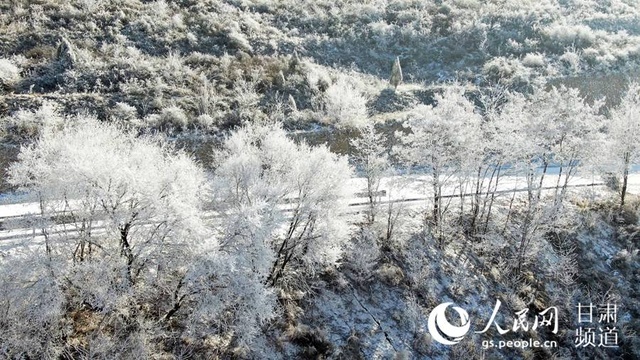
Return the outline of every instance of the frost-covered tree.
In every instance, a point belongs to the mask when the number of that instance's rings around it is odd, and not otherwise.
[[[124,259],[123,280],[133,285],[158,256],[165,257],[179,254],[164,254],[162,249],[174,246],[177,252],[186,239],[199,239],[204,233],[202,224],[198,221],[200,200],[205,181],[204,172],[183,153],[171,154],[168,146],[152,138],[136,138],[132,133],[125,133],[115,126],[104,125],[93,119],[78,118],[77,123],[62,130],[45,132],[35,145],[22,149],[18,161],[10,170],[12,183],[36,194],[42,217],[61,216],[71,220],[66,226],[64,238],[60,238],[52,233],[51,224],[43,222],[41,231],[47,251],[54,258],[61,258],[79,262],[91,259],[98,253]],[[112,242],[113,236],[104,239],[95,228],[102,229],[109,235],[116,234],[118,241]]]
[[[593,152],[597,147],[599,139],[598,133],[603,124],[599,111],[604,102],[598,100],[592,105],[587,103],[580,95],[578,90],[562,86],[558,88],[554,87],[547,91],[539,89],[527,100],[527,106],[523,111],[530,116],[529,121],[525,123],[525,132],[531,137],[531,141],[539,146],[539,153],[543,168],[543,177],[548,166],[552,164],[558,167],[554,204],[560,206],[566,194],[567,186],[578,170],[580,164],[586,161],[593,156]]]
[[[211,235],[202,217],[203,201],[208,195],[205,172],[192,159],[156,138],[140,137],[89,117],[68,118],[69,124],[61,130],[49,129],[33,145],[23,148],[16,163],[9,168],[11,183],[32,194],[39,204],[40,216],[33,222],[34,238],[13,249],[0,262],[0,280],[3,291],[0,300],[4,310],[0,315],[0,328],[7,330],[2,337],[3,351],[11,357],[55,357],[64,351],[80,356],[113,356],[149,358],[162,349],[162,342],[171,337],[196,346],[207,336],[218,336],[229,339],[229,343],[239,345],[249,342],[255,336],[261,322],[273,317],[273,296],[254,275],[232,256],[219,251],[219,244]],[[181,332],[169,334],[169,324],[177,325]]]
[[[44,101],[37,110],[30,110],[22,109],[17,111],[10,116],[0,120],[8,137],[12,140],[17,141],[33,141],[43,132],[60,126],[64,121],[64,117],[60,112],[58,104],[50,101]]]
[[[499,116],[494,119],[494,123],[497,128],[497,144],[503,148],[505,162],[510,165],[511,171],[525,179],[526,187],[526,206],[523,208],[514,203],[517,194],[515,186],[512,194],[505,221],[503,234],[510,240],[516,270],[520,270],[530,245],[539,233],[540,228],[544,225],[548,210],[541,201],[542,185],[547,172],[550,159],[543,149],[547,144],[536,129],[539,119],[530,112],[528,100],[524,96],[510,95]],[[538,130],[545,131],[541,124]]]
[[[611,111],[608,127],[610,149],[613,161],[616,167],[616,172],[622,177],[622,183],[620,195],[620,200],[621,206],[624,206],[627,192],[629,171],[632,164],[637,163],[640,159],[640,144],[637,139],[640,139],[640,85],[637,83],[631,83],[621,102],[616,108]]]
[[[489,88],[479,97],[484,119],[481,125],[475,151],[470,149],[475,156],[470,157],[477,167],[474,190],[471,205],[471,220],[470,229],[487,233],[497,190],[501,180],[506,171],[505,166],[512,160],[510,156],[515,145],[512,140],[508,123],[504,124],[501,109],[508,95],[505,87],[496,87]]]
[[[303,143],[297,144],[286,136],[285,131],[277,125],[245,125],[233,133],[224,143],[224,150],[218,155],[219,162],[214,174],[215,192],[215,203],[223,214],[227,225],[222,246],[227,251],[244,254],[246,262],[252,265],[257,273],[265,277],[266,281],[275,286],[283,276],[299,276],[327,265],[335,265],[339,259],[349,235],[349,226],[346,216],[346,184],[352,173],[346,158],[331,153],[326,146],[312,147]]]
[[[526,207],[520,217],[512,235],[517,238],[517,259],[518,269],[522,266],[527,252],[533,240],[544,227],[552,224],[561,208],[570,181],[576,174],[581,163],[593,155],[592,152],[599,139],[598,133],[602,123],[598,114],[601,102],[589,105],[580,96],[577,90],[561,87],[545,91],[539,88],[530,96],[512,94],[502,110],[500,117],[500,126],[506,140],[505,144],[510,148],[509,162],[521,172],[526,180]],[[545,181],[550,175],[551,166],[557,166],[556,184],[552,203],[544,203],[542,195]],[[516,220],[511,215],[511,205],[507,221]]]
[[[360,166],[367,183],[366,191],[369,207],[367,214],[367,223],[371,225],[375,222],[380,200],[380,183],[384,175],[389,172],[390,166],[388,152],[385,139],[383,135],[375,130],[374,124],[369,123],[360,130],[360,137],[351,140],[351,144],[356,150],[355,158],[358,166]]]
[[[325,93],[325,109],[328,117],[332,124],[338,127],[353,128],[357,128],[364,125],[367,118],[366,98],[351,82],[346,76],[342,76],[333,84],[328,87]]]
[[[467,154],[469,142],[476,138],[481,120],[480,115],[476,113],[474,105],[468,100],[460,90],[451,88],[435,97],[437,105],[433,106],[421,105],[413,109],[412,113],[404,125],[410,133],[396,133],[401,146],[396,146],[395,150],[399,158],[407,165],[424,168],[430,175],[430,189],[432,200],[431,223],[439,230],[441,221],[447,209],[447,205],[443,201],[443,190],[452,184],[462,162]]]

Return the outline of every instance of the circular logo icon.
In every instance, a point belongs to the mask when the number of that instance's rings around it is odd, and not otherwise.
[[[444,345],[454,345],[461,341],[464,336],[469,331],[470,327],[469,315],[464,309],[455,306],[451,308],[456,311],[460,317],[461,322],[461,326],[455,326],[450,323],[446,317],[445,312],[448,307],[454,303],[449,302],[447,303],[443,303],[435,307],[431,312],[428,319],[428,329],[433,339]]]

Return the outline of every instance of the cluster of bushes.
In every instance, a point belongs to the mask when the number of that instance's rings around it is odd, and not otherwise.
[[[606,71],[634,64],[640,44],[633,20],[637,9],[630,5],[619,4],[610,6],[521,3],[513,1],[482,4],[476,1],[446,1],[436,4],[424,4],[408,1],[388,1],[358,4],[317,1],[301,6],[255,2],[142,2],[133,0],[124,2],[52,1],[28,5],[14,2],[1,5],[0,25],[6,29],[0,48],[8,57],[0,59],[0,88],[6,93],[95,93],[106,98],[95,112],[103,116],[117,103],[126,103],[135,107],[141,119],[151,114],[151,127],[181,129],[213,125],[226,127],[237,125],[247,118],[262,117],[275,105],[302,111],[286,124],[309,121],[347,126],[357,124],[365,112],[362,104],[381,89],[380,81],[369,81],[364,73],[386,78],[395,57],[399,54],[403,68],[411,81],[425,81],[457,79],[506,83],[518,87],[537,77],[553,77],[598,69]],[[161,114],[174,107],[180,107],[189,119],[188,124]],[[345,70],[330,70],[336,65],[346,67],[356,66],[361,75],[344,83]],[[19,109],[8,102],[2,116]],[[248,105],[235,101],[244,98],[256,111],[243,109]]]

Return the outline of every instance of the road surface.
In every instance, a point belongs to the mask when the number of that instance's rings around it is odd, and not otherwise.
[[[17,245],[27,242],[31,244],[41,243],[44,239],[39,230],[34,230],[31,224],[39,218],[39,204],[35,202],[17,203],[0,205],[0,252],[5,253]],[[429,206],[433,197],[430,182],[430,177],[426,175],[402,175],[382,178],[379,190],[381,194],[379,198],[382,204],[393,203],[400,203],[407,207],[416,208]],[[348,185],[348,194],[349,213],[356,214],[366,211],[368,207],[366,194],[366,178],[352,178]],[[497,191],[497,198],[504,197],[511,197],[514,191],[519,192],[527,191],[524,177],[508,176],[502,176]],[[596,176],[577,176],[568,181],[572,190],[585,189],[592,189],[596,191],[604,189],[603,180]],[[443,197],[450,199],[455,202],[460,196],[460,190],[455,181],[451,181],[443,190]],[[640,173],[630,174],[628,192],[632,194],[640,194]],[[545,178],[543,185],[545,191],[553,191],[557,183],[557,175],[550,175]],[[74,233],[75,224],[60,224],[53,227],[52,233],[61,232]],[[104,221],[96,221],[93,225],[93,234],[101,232]],[[290,212],[294,204],[283,204],[279,206],[283,212]],[[216,218],[216,213],[207,213],[208,217]],[[471,195],[467,193],[462,196]]]

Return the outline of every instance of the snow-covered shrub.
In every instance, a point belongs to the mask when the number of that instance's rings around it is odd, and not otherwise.
[[[262,113],[258,107],[262,95],[257,92],[256,87],[257,84],[253,81],[248,81],[240,80],[234,83],[232,112],[233,118],[231,119],[232,125],[239,125],[247,121],[254,121],[258,119]]]
[[[302,355],[305,358],[321,358],[332,350],[332,344],[329,340],[326,332],[319,328],[311,328],[310,326],[303,324],[297,324],[289,327],[286,334],[290,341],[297,344],[303,348]]]
[[[135,107],[123,102],[118,102],[113,109],[113,114],[119,118],[126,119],[130,119],[137,116],[137,111]]]
[[[56,103],[44,101],[38,110],[20,110],[8,117],[4,119],[4,126],[10,138],[14,140],[22,140],[29,139],[34,140],[45,131],[57,128],[63,124],[65,118],[61,115]]]
[[[483,74],[493,80],[505,79],[506,80],[514,78],[523,77],[523,78],[527,76],[527,70],[518,59],[510,59],[503,57],[495,57],[485,63],[482,69]]]
[[[322,67],[307,61],[303,63],[307,71],[305,75],[306,81],[309,87],[317,92],[322,92],[326,91],[331,83],[331,78],[326,69]]]
[[[340,77],[335,83],[329,86],[325,93],[325,110],[331,124],[333,124],[338,127],[356,128],[365,125],[367,118],[367,114],[366,99],[358,89],[345,77]]]
[[[160,126],[160,115],[158,114],[147,114],[142,120],[142,125],[147,128],[152,128],[150,129],[159,128]]]
[[[68,335],[68,331],[61,326],[64,316],[65,301],[63,291],[53,279],[43,275],[49,272],[48,260],[43,252],[32,256],[11,258],[7,256],[0,257],[0,285],[3,289],[0,295],[0,305],[5,310],[0,312],[0,326],[3,330],[0,342],[0,348],[4,356],[11,358],[29,357],[34,358],[55,358],[60,356],[62,352],[61,339]]]
[[[138,125],[136,119],[137,121],[137,110],[135,107],[123,102],[117,102],[111,110],[111,115],[115,120],[123,123],[129,125]]]
[[[589,65],[594,66],[601,62],[602,57],[601,56],[601,51],[596,48],[592,47],[590,47],[583,50],[582,55]]]
[[[164,108],[159,115],[159,120],[158,126],[163,129],[180,130],[184,130],[188,127],[189,120],[184,110],[177,106],[169,106],[171,107]]]
[[[419,302],[415,295],[412,292],[404,301],[404,305],[405,307],[399,317],[400,324],[401,322],[411,334],[416,334],[425,322],[426,320]]]
[[[588,26],[579,24],[571,25],[554,24],[544,28],[543,33],[552,43],[575,46],[578,48],[584,48],[594,44],[597,38],[596,32]]]
[[[207,114],[202,114],[197,117],[195,122],[196,126],[200,128],[205,130],[209,129],[214,125],[215,121],[213,117]]]
[[[391,263],[385,263],[376,271],[381,280],[389,285],[396,286],[400,284],[404,280],[405,276],[401,268]]]
[[[238,49],[247,52],[253,51],[251,45],[244,34],[236,29],[232,29],[228,31],[227,35],[229,43]]]
[[[346,262],[349,268],[351,268],[361,280],[365,280],[372,276],[374,267],[375,267],[380,256],[380,250],[377,241],[377,235],[370,229],[364,228],[356,236],[353,242],[350,246],[348,253],[346,256]]]
[[[566,64],[572,69],[575,70],[579,70],[580,66],[580,55],[574,51],[570,50],[568,50],[562,55],[561,55],[559,59]]]
[[[0,85],[3,85],[7,87],[10,87],[16,84],[20,79],[20,70],[13,62],[9,60],[4,58],[0,58]]]
[[[612,263],[615,266],[625,269],[629,268],[632,264],[637,263],[638,255],[639,250],[637,249],[630,250],[626,249],[622,249],[617,252],[614,256]]]
[[[525,55],[521,62],[524,66],[531,67],[541,67],[545,66],[545,58],[543,54],[537,53],[530,53]]]

